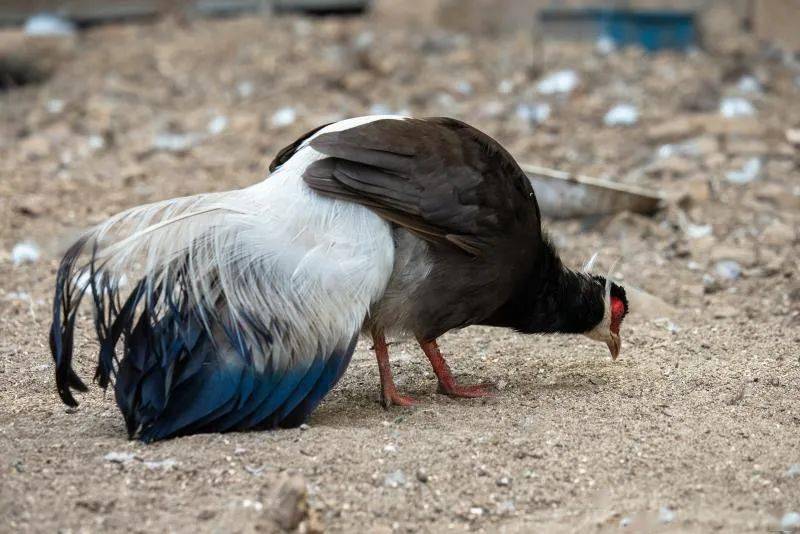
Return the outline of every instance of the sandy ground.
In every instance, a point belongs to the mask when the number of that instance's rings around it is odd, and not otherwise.
[[[299,528],[335,532],[447,531],[522,532],[764,532],[777,529],[788,512],[800,511],[800,284],[798,280],[798,157],[785,132],[800,125],[800,89],[791,82],[796,72],[774,60],[643,54],[633,51],[607,56],[555,46],[532,52],[526,39],[512,36],[496,42],[435,32],[426,36],[381,22],[251,18],[242,20],[97,28],[84,34],[51,81],[0,94],[0,479],[0,531],[274,531],[286,506],[273,494],[289,473],[306,482],[309,508]],[[605,348],[582,338],[521,336],[504,330],[470,328],[440,340],[454,370],[465,381],[493,380],[499,392],[489,400],[453,400],[435,393],[435,379],[420,350],[404,342],[391,347],[397,383],[419,401],[414,408],[383,410],[378,403],[378,373],[367,345],[361,343],[346,376],[302,430],[193,436],[145,446],[128,440],[112,398],[94,387],[77,410],[65,410],[56,396],[46,334],[57,257],[78,230],[125,207],[172,196],[238,187],[260,179],[272,154],[298,134],[323,121],[375,111],[377,106],[421,115],[446,114],[465,119],[505,142],[519,159],[689,194],[652,219],[628,214],[592,223],[546,222],[567,261],[576,265],[598,249],[605,269],[615,255],[625,254],[616,275],[661,297],[677,310],[665,321],[634,315],[624,322],[622,359],[612,364]],[[538,127],[520,121],[516,105],[538,98],[533,87],[543,73],[566,66],[579,70],[583,84],[571,96],[551,98],[552,116]],[[756,103],[756,120],[715,123],[719,96],[735,90],[738,74],[754,73],[763,89],[746,97]],[[633,101],[641,111],[638,125],[628,128],[604,127],[603,111],[621,101]],[[76,348],[80,375],[91,378],[94,349],[87,317]],[[727,184],[724,175],[754,157],[761,158],[759,179],[746,185]],[[698,151],[655,160],[659,146],[689,139],[701,144]],[[22,241],[34,241],[42,253],[37,262],[13,264],[12,248]],[[176,151],[153,145],[163,132],[193,134],[191,144]],[[715,269],[723,260],[735,260],[743,272],[737,280],[724,280]],[[273,113],[291,105],[297,117],[283,126]],[[686,231],[708,224],[710,236],[689,238]],[[218,116],[225,117],[224,129],[206,127]]]

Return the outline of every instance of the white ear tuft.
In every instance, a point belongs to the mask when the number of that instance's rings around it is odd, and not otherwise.
[[[618,265],[622,258],[618,257],[619,258],[615,259],[610,268],[606,277],[605,291],[605,295],[607,302],[610,298],[611,280],[611,276],[617,265]]]
[[[584,265],[582,269],[583,272],[587,272],[588,273],[593,267],[596,261],[599,254],[599,252],[595,252]]]

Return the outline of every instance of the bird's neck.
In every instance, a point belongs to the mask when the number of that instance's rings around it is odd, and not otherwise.
[[[492,326],[503,326],[513,328],[523,333],[582,333],[590,330],[601,321],[605,310],[603,289],[583,273],[573,271],[563,265],[551,244],[545,243],[538,263],[520,285],[506,304],[499,309],[486,323]]]

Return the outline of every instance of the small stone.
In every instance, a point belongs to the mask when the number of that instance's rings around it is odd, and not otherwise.
[[[796,512],[788,512],[782,517],[781,524],[781,529],[785,530],[796,529],[800,528],[800,513]]]
[[[498,515],[511,515],[515,513],[516,509],[514,501],[510,500],[505,500],[498,503],[496,509]]]
[[[304,423],[299,426],[299,430],[302,432],[308,431],[310,428],[310,426],[308,424]]]
[[[397,488],[406,484],[406,478],[402,470],[396,470],[386,475],[384,479],[384,485],[391,488]]]
[[[715,277],[708,274],[703,274],[703,288],[705,294],[713,294],[718,292],[723,288],[719,282]]]
[[[471,507],[469,510],[469,514],[476,517],[480,517],[484,515],[485,510],[481,507],[475,506],[476,507]]]
[[[532,126],[540,124],[546,121],[551,116],[551,106],[545,102],[539,102],[537,103],[522,103],[517,106],[515,113],[520,120]]]
[[[455,90],[459,93],[463,95],[471,95],[474,91],[473,87],[471,83],[465,80],[460,80],[462,81],[457,82],[455,86]]]
[[[664,524],[673,522],[676,516],[675,512],[668,507],[663,506],[659,509],[658,520],[659,522]]]
[[[106,140],[102,135],[93,134],[88,137],[87,142],[88,147],[93,151],[102,150],[106,145]]]
[[[148,469],[155,470],[161,469],[166,470],[170,470],[177,465],[177,461],[173,459],[165,459],[167,460],[153,461],[145,461],[144,464]]]
[[[742,269],[738,262],[731,260],[723,260],[716,263],[715,267],[715,271],[717,275],[726,280],[736,280],[741,277]]]
[[[208,133],[212,135],[217,135],[221,133],[226,129],[228,125],[228,118],[222,115],[217,115],[208,123],[207,128]]]
[[[703,225],[697,225],[689,223],[686,228],[686,235],[691,239],[695,239],[704,237],[712,235],[713,230],[712,226],[707,224]]]
[[[236,449],[235,447],[233,454],[239,456],[237,455],[242,455],[246,453],[247,451],[247,449],[241,447],[237,447]]]
[[[511,478],[506,476],[500,478],[496,480],[496,485],[500,487],[507,487],[511,485]]]
[[[247,98],[253,95],[254,89],[254,84],[249,81],[241,81],[237,86],[237,91],[238,95],[242,98]]]
[[[43,199],[36,196],[27,196],[19,200],[14,208],[16,212],[29,217],[37,217],[43,214]]]
[[[631,518],[626,516],[621,519],[619,525],[620,528],[625,528],[629,526],[631,524],[632,520]]]
[[[605,125],[610,126],[629,126],[637,123],[639,116],[638,109],[634,106],[630,104],[619,104],[610,109],[605,115],[603,120]]]
[[[277,110],[271,117],[270,122],[272,126],[277,128],[289,126],[295,122],[297,115],[295,109],[291,107],[284,107]]]
[[[179,153],[187,152],[200,141],[200,137],[195,134],[187,134],[171,132],[163,132],[156,135],[152,143],[152,148],[156,150]]]
[[[601,35],[595,43],[595,51],[601,55],[608,55],[614,52],[617,48],[615,40],[611,36],[607,35]]]
[[[216,516],[216,512],[212,510],[203,510],[197,515],[198,520],[203,521],[207,521],[215,517]]]
[[[580,81],[576,72],[570,69],[566,69],[552,73],[541,79],[537,85],[537,91],[542,94],[548,95],[569,93],[576,88]]]
[[[790,143],[794,145],[800,145],[800,128],[793,128],[791,129],[787,129],[785,134],[786,136],[786,140]]]
[[[135,459],[135,454],[128,452],[109,452],[104,456],[104,460],[114,463],[124,464],[129,462]]]
[[[30,241],[16,243],[11,252],[11,260],[14,265],[19,265],[25,263],[34,263],[40,258],[40,251],[37,245]]]
[[[416,472],[416,478],[419,482],[423,483],[427,483],[429,480],[429,476],[427,472],[424,468],[419,468]]]
[[[760,158],[754,157],[748,160],[741,169],[731,170],[725,173],[725,177],[729,182],[737,184],[747,184],[759,178],[762,166]]]
[[[281,479],[272,487],[269,496],[265,501],[267,510],[271,518],[283,531],[290,532],[296,530],[304,525],[308,527],[316,521],[308,502],[308,494],[305,481],[301,476],[283,474]]]
[[[786,472],[786,476],[790,478],[800,477],[800,463],[796,463],[791,465],[790,466]]]
[[[32,16],[26,20],[24,27],[24,31],[26,35],[38,37],[55,37],[53,36],[68,37],[73,35],[77,32],[75,26],[70,20],[54,14],[46,13],[41,13]]]
[[[738,90],[744,93],[761,93],[761,85],[757,78],[751,75],[743,75],[737,83]]]
[[[747,117],[755,115],[755,109],[748,99],[740,97],[728,97],[722,99],[720,102],[719,111],[722,116],[728,118]]]
[[[396,453],[397,451],[397,446],[391,443],[386,445],[383,448],[383,452],[388,453]]]

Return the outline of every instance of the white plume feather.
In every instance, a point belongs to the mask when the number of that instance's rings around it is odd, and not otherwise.
[[[587,261],[584,265],[582,269],[582,271],[587,273],[591,271],[593,268],[599,255],[599,252],[595,252]]]
[[[90,273],[94,280],[144,280],[148,290],[169,291],[182,268],[182,287],[199,309],[221,317],[221,324],[245,324],[254,320],[265,327],[279,323],[271,354],[305,358],[327,353],[350,340],[359,329],[372,302],[381,296],[392,270],[393,244],[389,226],[364,206],[325,198],[311,192],[300,178],[306,166],[322,155],[306,146],[265,181],[246,189],[174,199],[134,208],[118,214],[84,235],[83,253],[86,260],[75,264],[69,280],[78,280]],[[257,334],[241,328],[249,346],[258,346]],[[270,355],[264,354],[255,362],[258,367],[269,364]],[[288,361],[272,361],[271,365],[289,365]],[[171,296],[160,294],[161,301]]]

